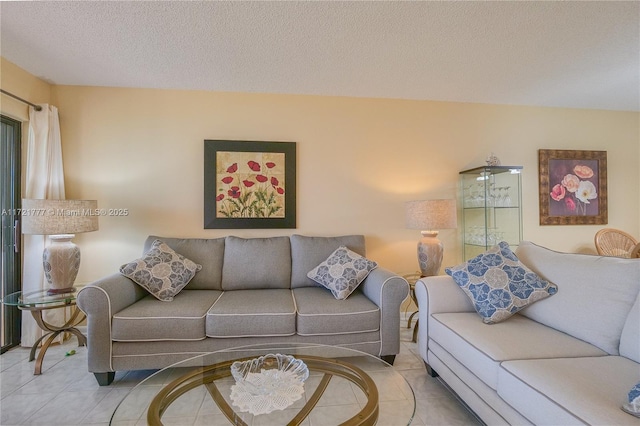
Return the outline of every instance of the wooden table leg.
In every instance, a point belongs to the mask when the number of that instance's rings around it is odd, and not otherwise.
[[[412,320],[415,315],[419,313],[419,308],[417,298],[415,292],[415,284],[414,284],[410,286],[410,295],[413,302],[415,303],[417,310],[410,315],[408,322],[407,328],[410,328]],[[412,342],[417,342],[417,333],[419,325],[419,321],[417,318],[416,321],[413,332],[412,338]]]
[[[40,375],[42,370],[42,366],[45,354],[52,343],[61,333],[68,332],[76,336],[78,340],[78,346],[86,346],[86,338],[75,326],[85,319],[85,314],[80,315],[81,311],[76,307],[71,316],[63,325],[58,327],[46,322],[43,317],[43,309],[34,309],[30,310],[38,326],[46,333],[35,342],[30,351],[29,361],[36,360],[34,375]],[[35,354],[38,347],[42,341],[44,341],[36,359]]]
[[[34,371],[34,375],[40,375],[41,373],[44,356],[47,350],[51,344],[55,339],[62,331],[58,331],[56,332],[48,333],[48,337],[45,342],[42,346],[39,352],[37,357]]]

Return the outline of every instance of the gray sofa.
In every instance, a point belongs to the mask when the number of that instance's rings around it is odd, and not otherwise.
[[[148,250],[154,240],[160,239],[178,253],[203,267],[171,302],[161,302],[131,280],[118,272],[80,289],[76,304],[87,316],[88,368],[102,386],[113,382],[115,371],[161,368],[199,354],[239,346],[277,342],[316,343],[348,347],[378,356],[391,363],[399,350],[399,321],[400,305],[408,294],[408,283],[401,277],[383,268],[377,267],[346,300],[337,300],[330,292],[307,277],[307,273],[324,261],[334,250],[342,245],[365,257],[365,243],[362,235],[334,237],[311,237],[295,235],[289,237],[255,238],[179,239],[150,236],[145,243],[144,252]]]
[[[486,424],[537,425],[640,425],[640,419],[620,410],[632,387],[640,381],[640,260],[555,252],[528,242],[522,242],[515,253],[521,262],[543,278],[557,285],[557,294],[537,302],[504,321],[496,324],[485,324],[476,312],[469,298],[450,276],[424,278],[416,284],[416,294],[419,306],[419,350],[433,376],[439,375]]]

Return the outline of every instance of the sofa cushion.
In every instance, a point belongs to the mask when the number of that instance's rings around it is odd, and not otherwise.
[[[532,426],[526,419],[499,397],[496,391],[488,386],[473,373],[458,361],[455,357],[433,341],[429,341],[427,363],[439,374],[439,380],[446,382],[473,411],[488,425],[499,425]]]
[[[622,330],[640,290],[640,261],[633,259],[556,252],[529,242],[522,241],[515,253],[522,262],[543,278],[558,285],[560,290],[555,296],[524,309],[522,315],[593,344],[613,355],[618,355]]]
[[[620,347],[619,349],[620,355],[640,363],[640,294],[639,294],[628,316],[623,329],[620,340]]]
[[[209,289],[222,290],[221,279],[222,281],[222,270],[224,254],[224,238],[207,239],[187,238],[170,238],[153,236],[149,236],[145,242],[145,252],[150,248],[153,241],[159,239],[165,243],[171,248],[187,258],[202,266],[202,268],[187,285],[184,289]]]
[[[182,290],[202,267],[176,252],[160,240],[155,240],[148,251],[140,258],[121,266],[120,272],[144,288],[159,300],[169,302]]]
[[[290,239],[292,263],[291,288],[306,287],[315,287],[319,285],[309,278],[306,274],[326,259],[334,250],[343,245],[362,256],[366,256],[364,235],[352,235],[332,237],[313,237],[298,235],[292,235]]]
[[[341,246],[328,256],[329,257],[308,273],[307,276],[331,291],[336,299],[343,300],[347,298],[360,284],[368,275],[368,274],[378,266],[376,262],[370,260],[350,250],[346,246]]]
[[[323,288],[315,287],[295,288],[293,292],[297,309],[297,334],[305,336],[320,335],[331,335],[370,332],[380,330],[380,309],[358,290],[345,300],[336,300],[329,291]]]
[[[557,292],[557,286],[542,279],[519,261],[506,242],[500,242],[499,244],[470,260],[457,266],[445,269],[446,273],[451,276],[473,302],[475,310],[481,315],[485,323],[491,324],[503,321],[522,309]]]
[[[257,238],[247,239],[229,236],[225,240],[225,250],[222,277],[222,289],[227,290],[291,288],[291,249],[288,237]]]
[[[126,342],[185,340],[200,340],[205,339],[205,318],[207,312],[222,293],[218,290],[189,290],[185,289],[177,295],[171,303],[164,303],[149,295],[113,315],[112,324],[112,340]]]
[[[235,337],[266,336],[285,336],[294,335],[296,331],[296,311],[294,299],[290,289],[260,289],[258,290],[245,290],[225,291],[212,307],[208,311],[206,319],[206,333],[208,337],[230,338]]]
[[[497,388],[499,366],[504,360],[541,358],[605,356],[605,352],[590,344],[519,315],[515,315],[508,321],[490,325],[485,324],[477,314],[471,312],[433,314],[428,322],[429,337],[454,356],[474,374],[493,389]]]
[[[640,379],[640,370],[638,364],[623,357],[615,356],[597,357],[508,361],[503,363],[499,375],[498,393],[508,403],[535,424],[560,425],[579,424],[602,425],[639,425],[640,420],[624,412],[620,408],[632,386]]]

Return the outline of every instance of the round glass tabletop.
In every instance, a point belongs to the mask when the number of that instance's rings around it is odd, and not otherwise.
[[[75,303],[76,295],[77,293],[74,288],[74,292],[55,294],[48,294],[48,289],[44,289],[40,290],[27,292],[18,292],[12,293],[1,299],[1,303],[10,306],[16,306],[20,308],[31,307],[37,305],[69,305]]]
[[[159,370],[135,386],[123,399],[112,416],[110,425],[148,424],[153,425],[172,424],[177,421],[214,425],[250,425],[265,424],[300,425],[318,424],[345,425],[366,425],[381,424],[410,425],[415,413],[415,400],[413,390],[401,374],[381,359],[363,352],[339,347],[311,344],[268,344],[226,349],[197,356]],[[231,365],[236,361],[256,359],[268,354],[290,355],[306,363],[310,376],[303,382],[301,394],[271,412],[253,415],[247,404],[238,404],[239,384],[231,375]]]

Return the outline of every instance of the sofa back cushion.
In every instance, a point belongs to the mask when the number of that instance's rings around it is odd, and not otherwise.
[[[154,236],[149,236],[146,240],[144,246],[144,254],[149,250],[154,240],[158,239],[164,242],[172,249],[183,256],[202,266],[202,268],[187,285],[184,289],[198,290],[211,289],[218,290],[222,290],[222,270],[225,247],[225,242],[224,238],[210,239],[199,239],[169,238]]]
[[[344,246],[362,256],[366,256],[365,249],[365,240],[363,235],[352,235],[332,237],[311,237],[299,235],[292,235],[290,239],[292,264],[291,262],[291,288],[310,287],[320,286],[319,284],[309,278],[307,274],[321,263],[325,261],[333,252],[341,246]]]
[[[620,344],[620,355],[630,359],[636,362],[640,363],[640,294],[639,294],[628,316],[622,332]]]
[[[556,252],[525,241],[518,246],[516,254],[521,261],[540,276],[558,286],[557,294],[520,311],[522,315],[590,343],[612,355],[619,355],[620,340],[623,328],[640,290],[640,261],[632,259]]]
[[[225,238],[225,249],[222,276],[222,290],[263,289],[290,288],[291,280],[291,247],[288,237],[255,238],[245,239],[231,236]]]

